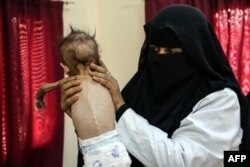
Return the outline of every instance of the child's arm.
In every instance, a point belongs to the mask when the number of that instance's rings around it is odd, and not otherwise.
[[[45,107],[44,97],[46,93],[60,87],[60,81],[56,81],[58,82],[48,83],[46,83],[39,88],[36,94],[35,101],[35,107],[38,111],[42,108]]]

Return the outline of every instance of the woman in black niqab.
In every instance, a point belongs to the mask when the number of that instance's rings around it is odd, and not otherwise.
[[[141,163],[153,166],[170,164],[180,166],[208,166],[223,165],[223,151],[232,150],[237,150],[239,144],[239,150],[250,150],[249,125],[250,122],[249,105],[240,88],[218,40],[214,32],[204,16],[199,10],[193,7],[185,5],[172,5],[161,10],[152,20],[144,26],[146,37],[144,44],[141,51],[138,70],[122,91],[122,98],[117,84],[112,76],[106,74],[107,70],[105,66],[90,65],[91,69],[95,71],[90,73],[94,80],[104,85],[110,90],[113,99],[119,100],[119,103],[114,103],[116,110],[117,124],[118,132],[127,149],[133,153],[138,159],[141,158],[141,162],[131,155],[132,161],[132,166],[138,167],[143,165]],[[62,90],[65,96],[71,98],[75,89]],[[77,159],[82,161],[82,155]],[[243,136],[240,143],[242,131],[243,129]],[[208,117],[208,120],[200,120]],[[217,101],[211,98],[217,98]],[[67,107],[62,109],[66,111]],[[78,166],[83,164],[79,162]]]
[[[185,5],[173,5],[162,10],[154,17],[152,21],[148,23],[144,26],[146,37],[141,53],[138,70],[122,91],[122,95],[127,105],[133,109],[138,114],[147,119],[150,124],[155,126],[168,133],[170,138],[173,133],[179,126],[181,121],[190,113],[197,102],[211,93],[227,88],[231,88],[237,95],[240,104],[241,116],[241,125],[243,132],[242,144],[240,146],[240,150],[250,150],[249,139],[249,122],[250,124],[248,104],[245,97],[242,93],[219,42],[209,23],[201,12],[195,8]],[[182,53],[173,53],[169,52],[164,54],[159,54],[153,46],[168,48],[182,48]],[[137,160],[133,159],[134,164]]]

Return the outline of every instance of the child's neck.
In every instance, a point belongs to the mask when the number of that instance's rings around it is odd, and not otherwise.
[[[85,66],[82,64],[78,64],[77,66],[78,74],[80,75],[84,75],[84,76],[88,75],[88,73],[87,66]]]

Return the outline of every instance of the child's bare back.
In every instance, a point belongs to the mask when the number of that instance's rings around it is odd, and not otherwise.
[[[82,91],[78,93],[79,100],[74,104],[73,104],[71,109],[72,119],[78,135],[82,139],[86,139],[101,135],[106,132],[114,130],[115,126],[115,111],[111,97],[109,91],[101,85],[93,81],[90,76],[84,76],[81,85]]]

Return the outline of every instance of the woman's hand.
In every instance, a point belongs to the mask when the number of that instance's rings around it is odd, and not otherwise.
[[[89,75],[92,76],[93,80],[94,80],[99,83],[105,86],[109,91],[111,95],[114,105],[116,111],[125,103],[121,94],[119,86],[117,81],[110,73],[101,59],[99,59],[99,62],[100,66],[96,65],[97,64],[91,63],[90,66]]]
[[[78,75],[79,76],[74,76],[65,78],[60,81],[61,91],[61,98],[60,105],[61,103],[61,108],[70,118],[71,116],[71,105],[75,103],[78,99],[78,96],[76,94],[81,91],[81,87],[80,87],[82,76]]]

